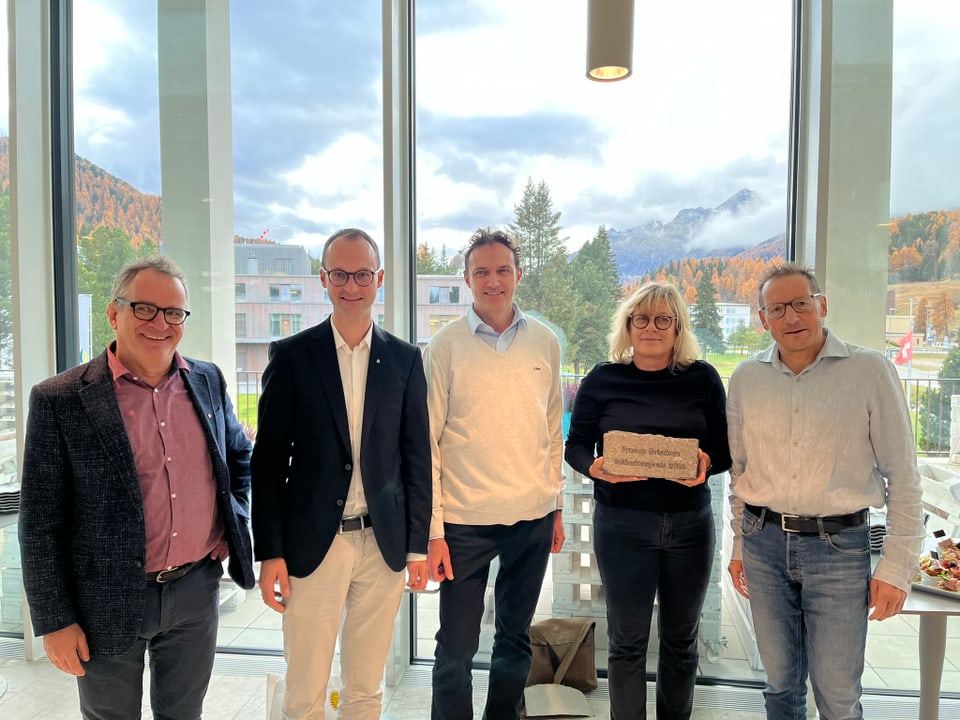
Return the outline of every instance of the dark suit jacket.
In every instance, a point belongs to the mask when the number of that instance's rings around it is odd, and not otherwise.
[[[331,321],[327,320],[312,328],[271,344],[269,364],[263,374],[257,436],[252,459],[254,550],[258,560],[284,557],[289,574],[303,578],[318,568],[338,530],[350,484],[353,462],[345,402]],[[359,457],[364,491],[376,540],[386,563],[397,572],[405,566],[407,552],[426,553],[432,502],[432,481],[425,379],[420,350],[373,325]]]
[[[40,383],[31,392],[24,454],[19,531],[24,584],[36,634],[44,635],[77,622],[85,632],[92,655],[116,656],[130,647],[141,627],[144,597],[146,544],[143,505],[135,463],[115,394],[105,352],[95,359]],[[182,375],[203,427],[212,460],[217,487],[217,501],[229,544],[229,573],[243,589],[255,585],[249,530],[250,443],[233,412],[221,372],[214,364],[186,359],[192,369]]]

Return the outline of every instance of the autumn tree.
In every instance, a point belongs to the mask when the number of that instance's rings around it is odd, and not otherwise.
[[[942,291],[933,299],[929,313],[929,322],[935,335],[941,338],[946,339],[953,324],[955,309],[946,291]]]
[[[459,269],[447,259],[446,250],[444,245],[439,256],[432,248],[425,243],[422,243],[417,246],[416,259],[416,271],[418,275],[454,275],[460,273]]]
[[[913,326],[914,332],[925,336],[929,320],[929,304],[927,299],[924,295],[920,300],[915,312],[913,322]]]
[[[696,288],[697,294],[697,300],[691,312],[691,322],[693,330],[701,346],[706,352],[723,353],[726,348],[723,337],[720,314],[716,304],[716,292],[711,275],[704,272]]]

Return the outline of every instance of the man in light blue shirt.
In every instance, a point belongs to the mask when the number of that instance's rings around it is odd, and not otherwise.
[[[900,613],[911,583],[922,542],[921,489],[908,410],[895,367],[878,353],[844,342],[823,327],[828,304],[812,271],[790,262],[771,269],[760,285],[760,321],[773,337],[776,345],[739,365],[730,380],[727,413],[732,461],[731,480],[734,544],[729,570],[737,590],[750,600],[759,651],[767,674],[765,705],[769,720],[806,718],[806,678],[808,670],[820,716],[838,720],[863,718],[860,700],[868,619],[880,621]],[[882,558],[871,573],[869,508],[885,506],[887,519]]]

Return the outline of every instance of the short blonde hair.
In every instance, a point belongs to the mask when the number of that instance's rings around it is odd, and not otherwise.
[[[679,291],[675,286],[664,283],[648,283],[634,292],[620,304],[613,318],[609,340],[611,361],[625,363],[632,362],[634,352],[629,333],[629,326],[632,314],[636,312],[652,316],[659,305],[666,304],[674,317],[677,334],[669,367],[671,372],[686,368],[699,358],[700,347],[691,329],[687,307]]]

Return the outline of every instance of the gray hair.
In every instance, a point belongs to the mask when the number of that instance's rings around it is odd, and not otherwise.
[[[184,289],[185,297],[188,293],[185,277],[179,266],[169,257],[160,255],[153,255],[136,259],[122,267],[115,278],[111,297],[111,301],[116,298],[123,297],[129,285],[138,274],[145,270],[153,270],[180,281]]]
[[[812,294],[821,294],[822,290],[812,269],[804,265],[793,262],[776,262],[770,266],[764,275],[762,276],[758,285],[758,308],[764,307],[763,290],[764,286],[769,282],[777,278],[794,275],[801,275],[806,278],[812,291]]]

